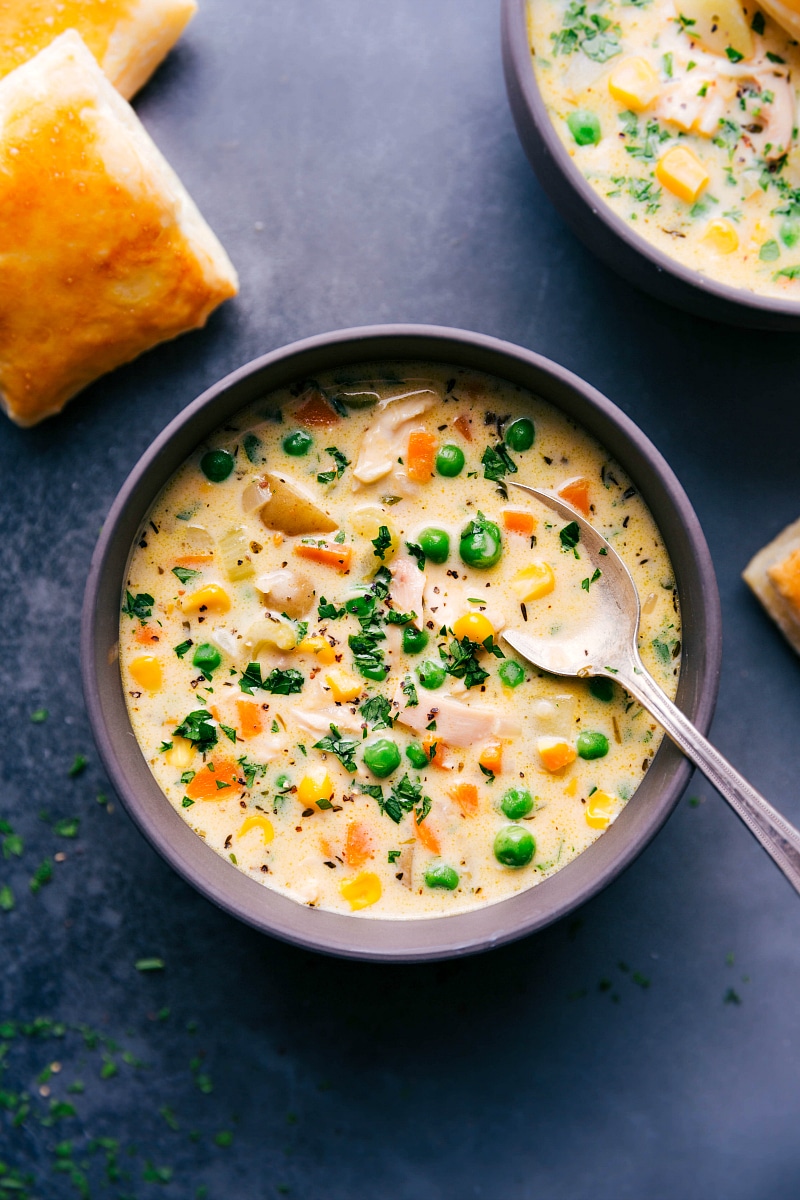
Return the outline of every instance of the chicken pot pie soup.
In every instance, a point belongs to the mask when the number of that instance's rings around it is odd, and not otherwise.
[[[443,366],[381,363],[298,382],[239,413],[182,466],[154,503],[131,555],[120,617],[120,663],[130,720],[151,770],[171,805],[215,851],[265,886],[311,906],[386,918],[430,917],[472,909],[517,894],[566,866],[618,816],[651,763],[662,733],[622,689],[607,680],[567,680],[544,674],[504,649],[503,628],[536,620],[555,634],[588,618],[596,576],[586,576],[577,523],[558,521],[508,486],[513,479],[554,490],[591,519],[627,561],[642,598],[641,655],[669,696],[676,692],[680,657],[680,614],[672,569],[657,527],[633,484],[593,439],[543,400],[497,379]]]
[[[797,147],[797,79],[800,51],[793,34],[749,0],[529,0],[529,31],[536,79],[553,124],[577,168],[607,205],[655,248],[713,280],[767,296],[800,297],[800,152]],[[789,24],[800,20],[785,4],[775,3],[769,9]]]

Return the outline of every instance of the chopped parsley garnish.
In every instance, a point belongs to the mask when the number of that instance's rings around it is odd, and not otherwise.
[[[391,573],[387,567],[381,566],[376,573],[369,588],[379,600],[385,600],[388,598],[389,590],[392,580]]]
[[[494,482],[501,482],[506,474],[517,473],[518,468],[508,452],[504,442],[499,442],[495,447],[487,446],[481,459],[484,469],[484,477]]]
[[[576,548],[580,540],[580,528],[577,522],[573,521],[560,530],[559,536],[563,553],[572,551],[576,558],[580,557]]]
[[[122,607],[122,613],[136,619],[139,619],[143,624],[152,614],[152,607],[155,602],[154,597],[146,593],[139,593],[135,597],[127,590],[125,602]]]
[[[300,671],[292,668],[285,670],[274,668],[265,679],[262,679],[260,663],[250,663],[242,674],[239,682],[241,690],[247,694],[253,695],[253,688],[259,688],[272,694],[285,695],[295,694],[302,691],[304,684],[304,677]]]
[[[384,559],[386,551],[391,548],[392,542],[392,537],[387,526],[381,525],[379,528],[377,537],[370,540],[374,547],[374,555],[381,560]]]
[[[652,640],[651,644],[654,651],[659,662],[665,665],[671,662],[678,654],[680,650],[680,641],[676,638],[669,638],[668,633],[666,633]]]
[[[551,36],[554,56],[572,54],[580,48],[591,60],[602,63],[620,53],[622,49],[619,36],[620,28],[598,12],[588,13],[587,4],[572,0],[565,12],[560,30]]]
[[[178,645],[173,648],[175,653],[179,658],[183,658],[192,646],[194,642],[190,639],[187,640]]]
[[[174,567],[172,572],[179,580],[184,585],[200,575],[200,571],[179,567]]]
[[[591,577],[588,577],[582,580],[581,584],[581,588],[587,592],[589,592],[590,586],[594,583],[601,577],[602,573],[599,568],[594,571]]]
[[[378,680],[382,680],[389,673],[383,658],[383,651],[378,648],[378,642],[385,639],[385,635],[377,629],[376,631],[350,635],[348,639],[349,646],[353,653],[356,667],[366,677]]]
[[[390,702],[386,697],[378,695],[370,698],[361,705],[359,710],[364,719],[372,726],[373,732],[387,728],[391,728],[393,721]]]
[[[327,447],[325,452],[331,455],[335,463],[335,470],[323,472],[317,475],[317,480],[321,483],[327,483],[332,482],[336,479],[341,478],[345,470],[350,464],[350,460],[347,459],[344,454],[335,447]]]
[[[385,612],[384,617],[385,622],[389,624],[405,625],[416,619],[417,614],[415,612],[405,613],[390,609]]]
[[[756,11],[751,22],[751,29],[759,35],[763,35],[765,28],[765,20],[763,15],[760,11]]]
[[[417,562],[418,569],[422,572],[425,568],[426,562],[426,556],[420,545],[407,541],[406,545],[410,556],[414,558]]]
[[[781,277],[784,277],[792,280],[800,276],[800,265],[794,265],[796,266],[785,267],[778,271],[773,275],[773,279],[776,280]]]
[[[489,673],[481,667],[476,657],[481,646],[464,636],[460,641],[455,639],[450,642],[448,649],[440,645],[439,652],[445,666],[447,673],[454,677],[463,679],[467,689],[481,684],[489,677]]]
[[[656,119],[649,119],[646,123],[643,134],[639,128],[638,117],[629,110],[619,115],[623,125],[623,132],[627,140],[624,148],[631,157],[652,160],[658,155],[660,145],[670,137],[669,132],[661,128]]]
[[[778,55],[770,51],[767,51],[766,54],[767,59],[771,62],[779,64],[785,64],[785,59]]]
[[[414,782],[407,773],[398,783],[394,784],[388,797],[384,798],[380,787],[369,789],[368,793],[376,799],[382,812],[398,825],[404,814],[414,812],[416,824],[421,824],[431,809],[431,799],[422,795],[422,782],[418,779]],[[360,790],[365,791],[368,789],[362,786]]]
[[[333,604],[328,602],[323,595],[318,604],[318,618],[320,621],[329,620],[336,620],[344,616],[346,611],[344,607],[338,608]]]
[[[725,50],[725,53],[730,62],[735,63],[741,62],[745,56],[741,52],[732,47],[728,46]]]
[[[196,772],[190,769],[186,769],[188,770],[183,771],[180,777],[181,784],[186,785],[190,783],[195,776]]]
[[[388,850],[388,863],[393,864],[397,863],[401,855],[401,850]]]
[[[326,736],[314,744],[313,748],[333,754],[338,758],[346,770],[354,774],[357,769],[355,754],[358,744],[355,739],[343,736],[335,725],[331,724],[331,736]]]
[[[301,642],[305,639],[308,632],[309,625],[307,621],[299,621],[296,626],[296,637],[297,643]]]
[[[220,723],[219,727],[229,740],[235,744],[237,740],[237,734],[235,729]]]
[[[40,708],[30,714],[30,721],[37,724],[45,722],[48,718],[49,714],[48,710],[44,708]]]
[[[181,736],[193,743],[198,751],[204,753],[217,744],[218,738],[216,727],[210,723],[212,719],[211,713],[204,709],[198,709],[188,714],[173,732],[173,736]]]
[[[410,676],[407,675],[402,685],[402,690],[406,698],[406,707],[412,707],[418,706],[418,696],[416,687]]]

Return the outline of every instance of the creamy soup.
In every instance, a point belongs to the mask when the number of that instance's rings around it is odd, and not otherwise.
[[[641,652],[647,667],[671,697],[677,688],[681,624],[672,568],[651,515],[628,478],[595,441],[547,403],[517,387],[471,372],[422,364],[368,364],[276,392],[242,412],[188,459],[156,500],[131,555],[119,624],[121,671],[133,729],[152,772],[171,805],[209,846],[254,880],[310,906],[382,917],[424,917],[469,910],[521,892],[567,865],[617,817],[647,770],[662,735],[648,715],[614,683],[551,677],[514,656],[502,641],[504,628],[543,625],[555,635],[590,615],[595,574],[588,576],[577,524],[556,519],[509,485],[514,479],[555,490],[594,522],[633,571],[643,604]]]
[[[603,200],[640,235],[670,257],[715,280],[765,295],[800,298],[800,152],[797,147],[797,98],[795,80],[800,78],[800,46],[786,31],[751,2],[720,0],[530,0],[529,27],[535,74],[552,121],[577,168]]]

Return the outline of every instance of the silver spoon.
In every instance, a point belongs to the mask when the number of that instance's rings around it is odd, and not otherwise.
[[[604,676],[617,682],[657,719],[671,739],[702,772],[727,801],[800,894],[800,833],[737,772],[728,761],[709,743],[661,689],[643,665],[638,650],[640,603],[634,580],[619,555],[579,512],[554,494],[508,480],[512,484],[580,528],[580,556],[589,560],[591,571],[598,575],[591,587],[595,612],[584,630],[564,636],[538,636],[518,630],[506,630],[502,636],[519,654],[551,674],[582,677]]]

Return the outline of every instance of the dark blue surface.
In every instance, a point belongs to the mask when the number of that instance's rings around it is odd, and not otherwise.
[[[92,1195],[191,1197],[205,1184],[210,1197],[436,1200],[474,1196],[505,1200],[787,1200],[800,1194],[798,1062],[799,900],[726,806],[697,778],[670,824],[630,871],[570,921],[492,956],[429,968],[378,968],[315,957],[260,937],[212,909],[155,857],[112,798],[112,812],[94,802],[105,785],[82,708],[77,650],[80,598],[94,540],[118,486],[155,434],[204,387],[254,355],[322,330],[396,319],[467,327],[515,341],[556,359],[598,386],[641,425],[674,467],[703,521],[719,576],[727,646],[714,740],[792,821],[800,823],[799,662],[749,596],[738,575],[752,553],[800,512],[796,339],[720,328],[652,303],[599,266],[565,229],[539,190],[516,139],[502,84],[496,5],[489,0],[303,0],[201,0],[202,11],[135,107],[227,247],[242,276],[242,294],[198,333],[161,348],[96,385],[59,417],[30,432],[2,424],[2,594],[5,729],[0,813],[24,839],[23,855],[0,859],[0,883],[12,886],[17,907],[1,916],[0,1019],[64,1021],[64,1036],[9,1038],[0,1085],[0,1160],[31,1176],[30,1197],[80,1195],[80,1177],[53,1173],[60,1142],[62,1163],[87,1163]],[[59,850],[68,856],[36,896],[27,887],[35,868]],[[41,1122],[78,1076],[86,1091],[69,1097],[78,1115]],[[63,839],[39,815],[81,818],[79,837]],[[133,964],[143,956],[161,956],[165,970],[143,975]],[[81,1022],[119,1046],[86,1047]],[[108,1153],[126,1178],[102,1188]],[[90,759],[83,775],[67,777],[77,752]],[[55,1060],[63,1070],[40,1084],[38,1072]],[[13,1127],[22,1089],[32,1110]],[[147,1182],[159,1167],[173,1169],[170,1183]],[[42,705],[51,712],[43,725],[28,719]]]

